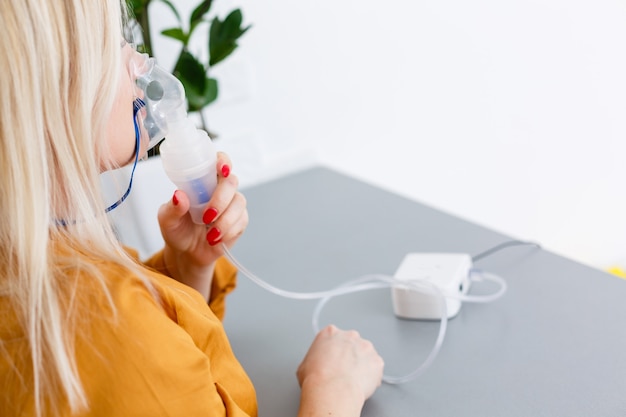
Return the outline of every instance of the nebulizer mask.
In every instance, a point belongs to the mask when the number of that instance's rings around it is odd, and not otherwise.
[[[170,73],[157,65],[154,59],[145,54],[136,53],[131,63],[131,74],[134,78],[138,91],[137,107],[141,107],[137,113],[149,138],[149,149],[165,138],[159,149],[164,169],[171,181],[189,197],[191,203],[190,212],[193,221],[198,224],[203,224],[202,218],[205,206],[209,200],[217,184],[216,165],[218,153],[205,130],[197,129],[193,121],[187,115],[185,93],[182,83]]]

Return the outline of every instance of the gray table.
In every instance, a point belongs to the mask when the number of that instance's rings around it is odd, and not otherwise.
[[[504,249],[474,264],[505,278],[510,288],[504,297],[490,304],[464,304],[458,316],[451,320],[441,352],[431,367],[420,378],[402,385],[383,385],[366,404],[362,416],[392,417],[419,416],[626,416],[626,281],[529,245]],[[233,252],[240,261],[260,277],[281,288],[297,291],[326,290],[363,274],[378,273],[392,275],[407,252],[462,252],[474,255],[511,238],[324,168],[315,168],[246,190],[251,224]],[[299,391],[295,371],[314,336],[310,322],[316,301],[296,301],[268,293],[240,274],[238,289],[229,298],[225,324],[235,351],[256,386],[261,417],[294,417],[298,411]],[[355,328],[372,341],[386,361],[386,374],[403,375],[421,363],[431,348],[438,329],[436,322],[418,322],[396,319],[392,311],[390,290],[375,290],[333,299],[321,314],[322,325],[332,322],[344,328]],[[474,286],[476,292],[487,292],[491,288]]]

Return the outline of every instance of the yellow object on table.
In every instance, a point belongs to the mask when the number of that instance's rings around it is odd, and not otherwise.
[[[615,266],[616,267],[612,267],[608,268],[607,272],[622,278],[626,278],[626,270],[623,269],[623,268]]]

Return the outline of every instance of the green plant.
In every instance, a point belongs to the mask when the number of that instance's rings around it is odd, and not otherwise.
[[[210,76],[210,69],[228,57],[238,46],[237,41],[251,26],[242,27],[243,16],[240,9],[233,10],[222,20],[218,17],[213,17],[211,21],[205,19],[211,8],[212,0],[203,0],[193,9],[187,25],[184,25],[180,14],[173,2],[169,0],[154,0],[165,4],[172,12],[176,18],[178,26],[162,30],[161,35],[175,40],[181,43],[181,49],[172,72],[184,85],[189,112],[199,112],[203,130],[208,129],[202,110],[218,98],[218,80]],[[127,1],[134,15],[134,24],[138,24],[142,33],[142,43],[137,47],[152,56],[154,52],[150,29],[150,18],[148,9],[153,0],[128,0]],[[208,30],[208,59],[203,61],[189,50],[189,43],[193,34],[201,29]]]

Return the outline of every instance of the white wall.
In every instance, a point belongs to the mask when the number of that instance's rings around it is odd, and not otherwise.
[[[219,133],[218,145],[229,152],[244,186],[318,162],[512,236],[537,241],[546,248],[600,268],[626,263],[626,200],[624,196],[626,136],[626,3],[616,0],[457,0],[418,2],[405,0],[362,1],[214,0],[214,11],[220,14],[239,6],[253,27],[241,41],[238,51],[213,71],[223,87],[219,101],[206,112],[213,130]],[[157,20],[154,32],[173,23],[167,9],[156,3],[151,11]],[[156,57],[167,67],[173,58],[161,51]],[[197,38],[193,48],[204,49],[204,41]],[[174,47],[167,41],[157,41],[160,48]],[[195,1],[177,1],[187,7]],[[384,212],[378,222],[384,225]]]

